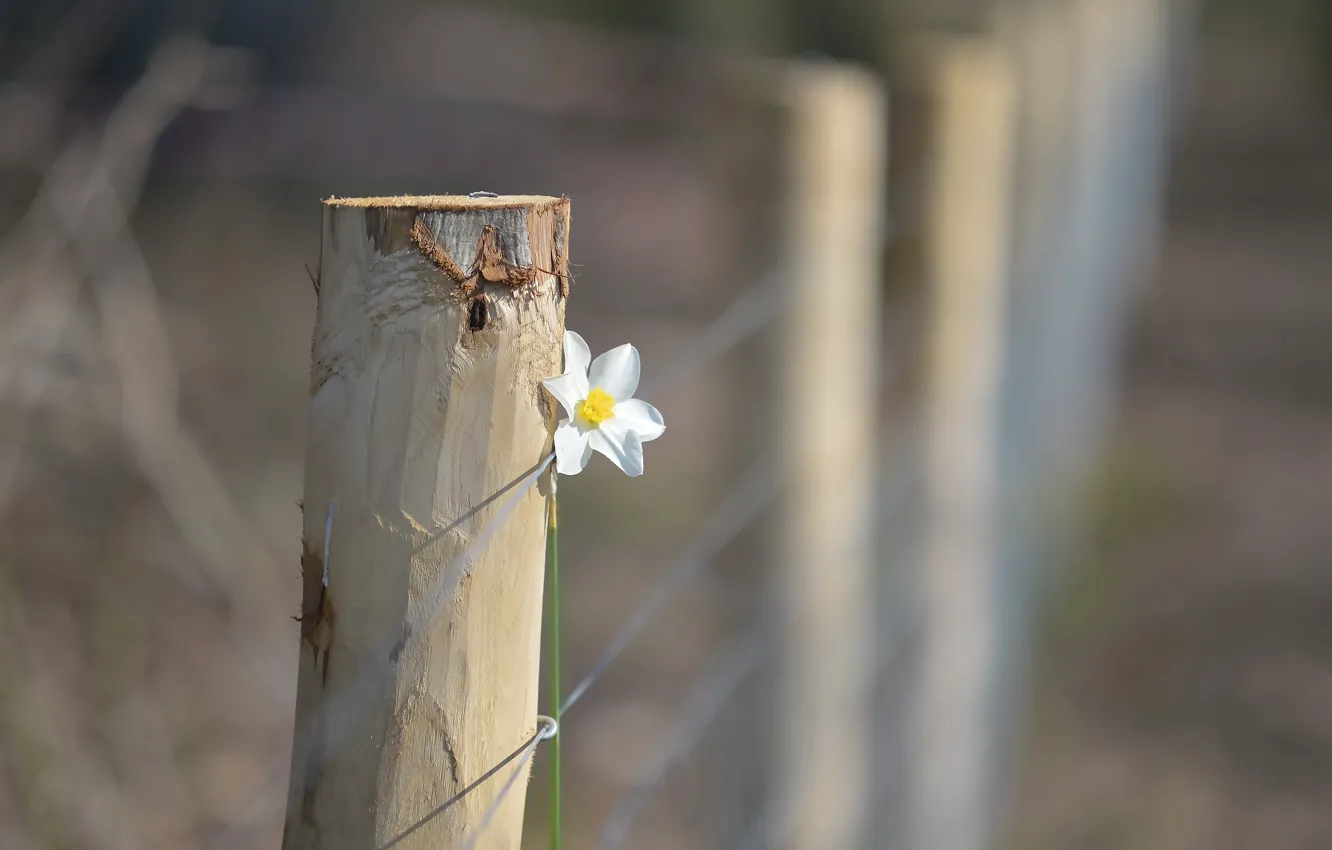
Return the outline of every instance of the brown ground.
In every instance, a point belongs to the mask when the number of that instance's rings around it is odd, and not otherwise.
[[[1137,312],[1132,330],[1118,432],[1095,507],[1097,518],[1052,617],[1027,730],[1029,738],[1010,847],[1035,850],[1090,848],[1332,848],[1332,681],[1332,377],[1332,117],[1308,67],[1288,44],[1265,46],[1247,38],[1206,50],[1176,146],[1161,272]]]

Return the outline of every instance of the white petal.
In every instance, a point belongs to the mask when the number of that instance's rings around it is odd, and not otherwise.
[[[586,398],[588,390],[586,384],[586,380],[582,372],[565,373],[555,378],[546,379],[541,382],[547,389],[560,403],[571,418],[576,415],[576,406]]]
[[[578,373],[586,375],[591,359],[590,348],[581,336],[574,332],[565,330],[563,344],[565,361],[564,366],[565,373]],[[586,397],[586,387],[582,396]]]
[[[598,428],[590,432],[591,440],[591,448],[605,455],[626,474],[632,477],[641,476],[644,472],[642,443],[636,433],[622,426],[614,426],[615,419],[609,419]]]
[[[642,442],[648,442],[660,436],[665,431],[664,421],[659,411],[647,402],[637,399],[630,399],[616,404],[613,409],[614,416],[612,421],[617,421],[624,427],[634,432]]]
[[[585,468],[592,454],[590,442],[592,431],[581,429],[566,418],[557,428],[554,437],[554,443],[556,455],[556,466],[558,474],[571,475],[577,474]]]
[[[589,387],[602,389],[618,402],[632,398],[639,382],[640,370],[640,357],[636,349],[630,344],[624,344],[608,351],[599,356],[592,362],[589,373]]]

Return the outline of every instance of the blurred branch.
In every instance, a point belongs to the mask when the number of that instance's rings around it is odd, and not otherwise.
[[[199,554],[215,585],[234,610],[246,585],[255,590],[272,584],[276,556],[259,540],[232,501],[220,476],[178,419],[178,381],[153,276],[129,227],[130,207],[140,196],[156,141],[178,113],[196,98],[210,60],[210,47],[196,38],[179,38],[161,47],[142,79],[125,95],[99,136],[87,135],[72,142],[55,161],[27,215],[0,245],[0,267],[18,270],[0,280],[0,300],[15,300],[22,306],[12,313],[2,338],[8,341],[0,361],[0,399],[11,395],[20,371],[37,358],[51,358],[62,345],[60,330],[68,325],[78,304],[69,282],[52,286],[64,271],[62,258],[67,251],[87,276],[101,316],[102,342],[120,380],[120,424],[140,467],[185,538]],[[11,470],[22,447],[22,428],[14,439],[0,453],[0,472]],[[56,331],[39,342],[33,339],[38,317],[45,315],[45,326]],[[32,404],[20,404],[20,417],[28,414]],[[31,345],[18,350],[13,341]],[[40,390],[29,401],[41,400]],[[266,682],[276,688],[273,675]]]
[[[121,24],[139,4],[141,0],[83,0],[76,8],[67,14],[62,26],[53,38],[44,44],[16,73],[14,82],[0,90],[0,125],[7,129],[0,136],[0,164],[15,164],[39,159],[51,143],[60,110],[81,73],[96,61],[121,30]]]
[[[252,599],[281,597],[272,591],[275,559],[234,504],[219,473],[178,419],[178,377],[153,276],[130,227],[130,212],[141,195],[158,139],[178,114],[204,94],[204,81],[218,56],[198,38],[180,38],[162,45],[143,76],[126,94],[101,129],[77,136],[54,158],[25,217],[0,241],[0,403],[6,407],[0,426],[0,514],[16,494],[18,473],[37,411],[52,402],[58,379],[73,370],[76,384],[98,404],[99,390],[114,378],[120,389],[118,423],[140,468],[183,537],[198,555],[216,598],[231,615],[228,633],[244,664],[248,665],[278,706],[283,671],[272,669],[272,629],[258,628]],[[27,769],[47,778],[15,777],[26,796],[20,804],[31,829],[50,830],[56,846],[143,847],[119,785],[126,779],[87,751],[88,740],[54,710],[56,683],[17,654],[0,649],[5,683],[16,690],[15,712],[0,712],[1,737],[12,741],[23,735],[51,744],[33,755]],[[87,282],[98,310],[90,312],[81,301],[82,282]],[[160,731],[157,750],[168,752],[169,730]],[[142,765],[149,774],[162,774],[162,760]],[[120,703],[132,714],[132,695]],[[224,70],[235,54],[224,52]],[[114,714],[98,722],[117,722]]]

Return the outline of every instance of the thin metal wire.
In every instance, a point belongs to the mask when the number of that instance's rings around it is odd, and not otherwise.
[[[336,499],[329,502],[326,520],[324,542],[322,584],[327,589],[329,583],[331,556],[331,542],[333,525],[336,508]]]
[[[518,777],[522,774],[540,742],[554,737],[558,732],[558,725],[553,718],[544,717],[539,719],[548,720],[550,724],[547,733],[528,743],[520,759],[499,793],[484,813],[476,828],[460,850],[472,850],[489,825],[501,805],[514,786]]]
[[[757,332],[777,317],[786,304],[788,288],[781,285],[781,278],[775,273],[767,276],[738,296],[696,336],[690,342],[668,367],[661,372],[661,377],[645,385],[644,395],[666,390],[722,355]]]
[[[414,548],[412,554],[416,555],[428,548],[446,534],[454,530],[477,513],[492,503],[514,487],[526,481],[526,486],[530,486],[541,473],[547,468],[554,458],[553,451],[522,476],[508,483],[447,525],[433,532],[421,543]]]
[[[777,489],[773,464],[762,458],[742,475],[719,507],[710,514],[708,523],[679,555],[645,600],[633,613],[592,669],[570,693],[561,707],[561,716],[584,696],[587,691],[687,581],[707,566],[711,559],[757,517],[762,510],[775,498]]]
[[[793,820],[788,809],[781,817],[777,817],[775,804],[770,802],[761,807],[759,811],[749,822],[734,850],[762,850],[767,847],[784,845],[793,827]],[[901,662],[910,655],[906,637],[890,642],[886,650],[879,652],[877,661],[871,672],[873,679],[882,680],[892,666]],[[907,696],[904,691],[896,695],[899,699]],[[886,718],[879,728],[893,721]],[[799,793],[808,794],[810,789],[804,788]],[[871,747],[875,743],[871,741],[865,744]]]
[[[424,609],[415,618],[405,651],[410,654],[420,642],[427,630],[423,627],[433,620],[444,600],[452,597],[468,565],[489,543],[507,518],[517,507],[520,500],[537,481],[555,459],[555,455],[552,451],[524,478],[519,480],[514,493],[482,532],[450,565],[437,579],[426,598]],[[448,530],[458,525],[459,521],[452,522],[449,527],[436,533],[414,550],[413,554],[418,553],[440,538]],[[510,484],[486,500],[487,504],[516,485]],[[474,514],[482,506],[477,506],[468,515]]]
[[[623,844],[634,819],[674,764],[699,742],[704,732],[737,689],[759,666],[768,655],[769,648],[759,630],[753,630],[729,649],[713,667],[701,675],[686,699],[677,724],[639,780],[616,801],[603,826],[599,846],[603,850],[615,850]]]
[[[433,617],[443,599],[451,594],[451,588],[461,576],[462,566],[470,562],[481,547],[487,544],[514,509],[523,495],[533,486],[555,457],[552,453],[535,466],[527,475],[508,484],[430,537],[415,551],[420,551],[448,531],[453,529],[510,490],[517,489],[490,520],[472,544],[456,556],[434,588],[434,602],[427,615],[419,618],[418,623],[426,622]],[[393,644],[386,642],[376,654],[369,656],[370,660],[356,678],[328,698],[321,709],[326,715],[341,711],[371,685],[379,668],[373,661],[389,656]],[[261,799],[271,797],[273,788],[285,774],[279,764],[268,778],[256,788],[255,797]],[[456,795],[432,813],[431,817],[437,817],[468,794],[466,788],[463,793]],[[331,545],[333,508],[332,504],[326,526],[326,545]],[[484,776],[490,776],[510,760],[511,755]],[[416,634],[424,630],[413,625],[412,632]],[[305,734],[313,735],[313,728]],[[229,846],[231,842],[221,842]]]
[[[532,750],[542,741],[551,739],[558,733],[558,724],[555,719],[547,716],[537,716],[538,727],[526,741],[502,760],[496,764],[467,786],[398,835],[380,847],[379,850],[387,850],[403,841],[433,819],[439,816],[483,784],[515,759]],[[506,792],[502,789],[500,800]],[[506,783],[506,790],[510,783]]]
[[[551,452],[525,476],[508,484],[422,543],[413,552],[419,552],[441,537],[443,533],[457,527],[463,520],[476,514],[483,506],[494,502],[499,495],[513,491],[509,497],[472,542],[454,557],[448,566],[435,581],[427,595],[427,602],[410,623],[410,633],[403,650],[403,657],[407,657],[419,647],[428,622],[433,620],[444,600],[452,596],[467,566],[498,532],[523,497],[550,465],[555,457]],[[396,640],[387,640],[369,659],[362,672],[349,684],[325,702],[323,709],[327,714],[342,709],[374,680],[372,675],[379,670],[376,660],[389,657]]]
[[[759,461],[755,463],[737,482],[718,509],[710,515],[711,520],[697,535],[634,613],[594,667],[565,700],[558,711],[562,719],[569,710],[586,692],[688,579],[704,568],[713,556],[747,526],[776,495],[776,484],[771,463]],[[526,761],[519,765],[501,793],[492,804],[489,814],[499,807]],[[474,845],[490,821],[488,816],[480,822],[464,850]],[[463,795],[447,802],[441,812],[461,800]]]

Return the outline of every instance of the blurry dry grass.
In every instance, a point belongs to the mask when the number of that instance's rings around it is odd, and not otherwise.
[[[4,769],[0,793],[4,847],[169,846],[194,842],[209,824],[231,822],[239,789],[255,785],[285,746],[291,695],[286,633],[276,628],[283,549],[237,504],[228,481],[182,419],[181,390],[168,313],[130,224],[157,140],[176,114],[206,91],[217,54],[199,41],[183,38],[165,44],[101,128],[77,136],[57,153],[27,210],[0,243],[0,405],[0,511],[4,530],[0,553],[0,698]]]

